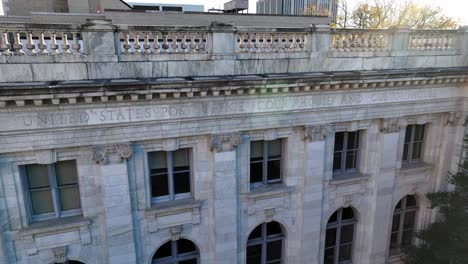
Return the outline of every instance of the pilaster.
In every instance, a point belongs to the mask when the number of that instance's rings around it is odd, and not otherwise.
[[[134,227],[132,217],[129,181],[128,176],[127,161],[132,155],[132,147],[128,144],[118,144],[114,145],[98,146],[93,149],[92,158],[96,163],[96,176],[101,178],[102,201],[103,205],[102,212],[103,212],[105,240],[107,242],[105,246],[108,263],[136,263],[136,257],[134,235]]]
[[[238,238],[237,231],[237,191],[237,170],[236,147],[240,145],[242,141],[240,133],[228,133],[230,134],[210,135],[210,148],[213,152],[214,176],[214,206],[215,228],[215,263],[236,263],[237,255],[237,242]]]
[[[371,192],[370,196],[369,221],[371,230],[367,233],[370,234],[368,241],[370,241],[368,255],[365,263],[374,264],[385,264],[388,253],[388,247],[393,210],[393,190],[395,185],[396,175],[396,169],[398,161],[398,156],[400,133],[404,133],[404,127],[398,119],[381,119],[379,140],[380,150],[377,150],[380,154],[379,166],[374,174],[371,178],[370,186]]]
[[[304,135],[305,152],[304,159],[304,171],[303,220],[302,251],[302,263],[321,263],[320,252],[321,231],[323,211],[323,184],[326,177],[325,172],[326,142],[326,138],[333,133],[332,127],[328,125],[322,126],[305,126]]]

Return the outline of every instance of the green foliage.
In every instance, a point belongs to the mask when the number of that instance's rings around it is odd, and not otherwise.
[[[458,26],[458,22],[452,18],[444,15],[440,7],[435,7],[428,5],[423,5],[416,3],[411,0],[406,1],[388,0],[370,0],[359,3],[353,10],[348,10],[348,8],[346,0],[341,0],[342,2],[339,6],[339,13],[337,17],[337,24],[344,27],[380,29],[398,26],[406,26],[413,29],[453,29]]]
[[[459,168],[458,173],[449,176],[449,181],[454,187],[453,192],[439,192],[427,194],[431,207],[438,210],[438,219],[433,223],[429,225],[427,229],[420,231],[416,236],[419,240],[417,244],[409,247],[405,249],[406,256],[403,261],[406,264],[464,264],[468,263],[468,161],[465,160]],[[465,153],[468,149],[468,137],[465,135],[464,144]]]

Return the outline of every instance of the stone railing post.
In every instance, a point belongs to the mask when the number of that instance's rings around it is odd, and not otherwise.
[[[393,31],[391,36],[390,45],[390,50],[393,51],[407,51],[409,47],[409,43],[410,31],[409,27],[405,26],[397,26],[392,28]]]
[[[212,35],[211,40],[208,41],[208,48],[207,52],[211,55],[212,60],[221,60],[228,59],[232,58],[235,54],[236,36],[235,32],[236,30],[232,25],[212,23],[211,27]]]
[[[309,32],[310,39],[311,40],[307,42],[306,50],[308,51],[315,52],[329,52],[331,49],[331,33],[330,26],[328,25],[324,25],[318,24],[320,25],[314,25],[313,33],[311,35]]]
[[[99,19],[89,19],[87,24],[83,26],[84,31],[83,33],[83,40],[85,48],[85,52],[89,55],[98,56],[116,56],[116,48],[114,36],[114,27],[111,20],[105,19],[97,20]]]
[[[467,26],[463,26],[459,27],[459,39],[460,37],[459,44],[459,48],[461,51],[461,53],[467,55],[468,53],[468,24]]]

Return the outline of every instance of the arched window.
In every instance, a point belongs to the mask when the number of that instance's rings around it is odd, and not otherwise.
[[[73,260],[68,260],[68,261],[60,263],[56,262],[54,263],[57,264],[85,264],[84,262]]]
[[[153,256],[152,261],[153,264],[199,264],[199,252],[195,244],[189,240],[185,239],[180,239],[175,241],[169,241],[159,247]]]
[[[414,231],[416,216],[417,206],[416,197],[413,195],[407,195],[400,200],[395,209],[393,215],[391,234],[390,243],[390,254],[392,255],[398,253],[401,246],[405,246],[411,244],[414,235]]]
[[[353,210],[350,206],[346,208],[342,208],[336,211],[330,218],[327,225],[325,244],[324,264],[332,264],[351,263],[352,259],[352,246],[356,221]]]
[[[284,236],[282,226],[277,222],[271,222],[267,223],[264,223],[258,226],[250,233],[247,244],[247,264],[279,264],[283,263],[283,246]]]

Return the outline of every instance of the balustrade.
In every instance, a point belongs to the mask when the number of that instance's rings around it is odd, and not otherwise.
[[[0,55],[30,56],[43,55],[63,55],[80,54],[84,52],[83,47],[83,43],[80,32],[64,32],[37,30],[12,30],[0,29]]]
[[[268,32],[258,32],[256,33],[238,33],[237,36],[238,49],[238,53],[267,53],[290,52],[300,52],[305,51],[305,45],[306,33],[300,33],[292,32],[288,33]]]
[[[331,41],[332,39],[332,50],[337,51],[354,51],[358,52],[363,51],[385,51],[389,50],[389,37],[390,33],[384,30],[370,30],[340,29],[332,32]]]
[[[410,33],[409,44],[408,50],[420,50],[424,51],[435,50],[452,50],[457,48],[456,42],[457,36],[457,31],[448,30],[440,31],[426,31],[417,31]]]
[[[168,32],[159,31],[149,32],[134,32],[128,31],[128,32],[119,32],[120,46],[120,53],[129,55],[130,54],[173,54],[182,53],[180,54],[188,53],[193,54],[202,53],[206,53],[207,49],[207,44],[208,32],[174,32],[176,31]]]

